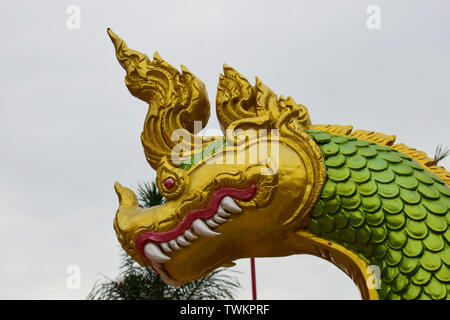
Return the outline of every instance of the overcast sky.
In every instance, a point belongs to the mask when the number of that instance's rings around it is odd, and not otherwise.
[[[130,95],[123,82],[124,72],[117,62],[106,30],[109,26],[133,48],[151,56],[155,50],[173,66],[185,65],[205,82],[213,108],[218,78],[224,62],[235,68],[253,83],[256,75],[277,94],[290,95],[298,102],[308,107],[313,123],[337,123],[397,135],[397,141],[422,150],[432,156],[437,144],[449,145],[450,73],[450,1],[332,1],[264,1],[258,0],[194,1],[113,1],[2,1],[0,5],[0,89],[0,299],[84,299],[102,274],[112,278],[118,275],[120,249],[111,224],[118,204],[113,188],[114,180],[133,188],[140,182],[151,180],[156,175],[145,159],[140,140],[140,135],[147,110],[146,104]],[[259,298],[268,299],[359,299],[360,295],[350,278],[329,262],[310,256],[293,256],[284,258],[256,259]],[[244,259],[231,269],[238,271],[242,287],[237,298],[251,299],[249,259]],[[81,273],[81,288],[72,290],[66,286],[69,265],[79,266]],[[381,29],[369,29],[366,22],[370,15],[365,12],[370,5],[377,5],[381,14]],[[67,7],[77,5],[80,9],[80,29],[69,29]],[[219,129],[214,108],[207,129]],[[450,168],[449,159],[441,163]]]

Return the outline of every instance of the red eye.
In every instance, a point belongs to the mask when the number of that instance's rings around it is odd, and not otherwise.
[[[175,185],[175,182],[172,177],[171,179],[170,177],[166,179],[165,179],[163,183],[166,189],[168,190],[172,189]]]

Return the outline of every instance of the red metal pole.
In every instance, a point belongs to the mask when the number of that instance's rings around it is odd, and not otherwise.
[[[252,256],[251,259],[251,272],[252,286],[252,290],[253,300],[257,300],[257,295],[256,282],[255,265],[255,260]]]

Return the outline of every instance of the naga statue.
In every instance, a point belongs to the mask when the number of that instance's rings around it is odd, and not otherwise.
[[[216,112],[224,136],[206,138],[197,134],[206,124],[210,114],[208,97],[203,83],[183,65],[179,71],[155,53],[151,61],[146,55],[127,47],[124,41],[108,29],[119,62],[126,72],[125,83],[131,94],[149,104],[141,139],[147,160],[156,173],[156,184],[165,201],[163,205],[142,209],[134,192],[116,182],[115,187],[120,203],[113,223],[117,236],[125,251],[143,266],[151,266],[167,284],[177,286],[204,276],[221,266],[232,266],[234,260],[251,257],[279,257],[297,254],[311,254],[330,261],[346,273],[357,284],[363,299],[450,299],[450,212],[450,173],[423,152],[402,144],[394,144],[395,136],[364,130],[353,130],[353,126],[312,124],[307,107],[297,103],[290,97],[278,96],[257,78],[254,86],[234,69],[225,65],[219,80],[216,99]]]

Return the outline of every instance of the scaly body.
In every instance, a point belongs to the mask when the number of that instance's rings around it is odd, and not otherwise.
[[[140,208],[135,192],[116,183],[115,188],[120,204],[114,220],[114,226],[118,239],[128,254],[141,264],[152,266],[169,285],[179,285],[202,277],[221,266],[231,266],[236,259],[252,257],[276,257],[297,254],[313,254],[334,263],[351,277],[359,288],[363,299],[449,299],[449,238],[450,174],[423,153],[400,144],[393,145],[395,137],[362,130],[352,131],[350,126],[312,124],[307,108],[288,97],[277,96],[257,78],[254,86],[233,68],[224,65],[224,74],[220,75],[216,101],[216,111],[224,136],[213,138],[214,142],[196,137],[194,121],[200,121],[203,128],[209,117],[209,103],[204,84],[182,65],[181,73],[155,53],[152,62],[146,55],[128,48],[123,40],[108,29],[115,48],[117,59],[126,71],[125,82],[131,94],[149,104],[141,139],[148,162],[157,171],[156,184],[166,201],[163,205],[146,209]],[[380,288],[374,288],[371,270],[375,271],[375,286],[380,283]],[[238,132],[244,133],[244,140],[238,137]]]
[[[379,266],[381,273],[381,287],[378,292],[381,299],[449,299],[450,231],[448,227],[450,220],[450,191],[442,180],[422,167],[410,157],[390,147],[350,137],[339,136],[317,131],[308,132],[321,147],[326,159],[327,179],[319,201],[314,206],[308,228],[313,234],[338,243],[356,253],[370,265]]]

